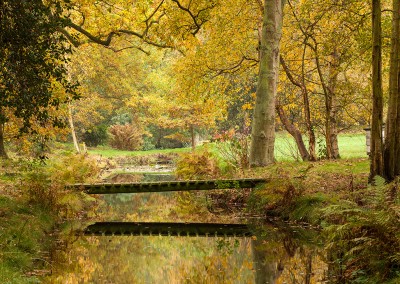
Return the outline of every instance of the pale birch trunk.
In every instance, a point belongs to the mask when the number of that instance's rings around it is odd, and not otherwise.
[[[252,167],[265,166],[274,162],[275,123],[275,99],[277,86],[279,63],[279,47],[282,30],[283,8],[283,0],[266,0],[264,5],[262,30],[261,34],[260,51],[260,60],[258,84],[256,94],[256,100],[253,118],[251,138],[250,157],[250,164]]]
[[[68,105],[68,111],[69,113],[68,118],[71,131],[73,142],[75,148],[77,153],[81,153],[79,145],[76,134],[73,121],[72,111],[72,107],[70,103]]]

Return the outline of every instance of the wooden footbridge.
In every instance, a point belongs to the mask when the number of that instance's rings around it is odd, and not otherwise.
[[[67,187],[70,188],[82,190],[89,194],[107,194],[130,193],[160,192],[184,191],[199,190],[230,189],[253,188],[260,184],[266,183],[267,179],[226,179],[224,180],[201,180],[157,182],[129,183],[108,183],[86,184],[74,184]]]
[[[182,236],[197,237],[201,236],[234,237],[245,237],[253,235],[246,224],[186,223],[174,223],[112,222],[98,222],[87,227],[83,232],[84,235],[95,236],[122,236],[126,235],[131,236]],[[108,194],[131,193],[162,192],[225,189],[233,189],[254,188],[258,185],[266,183],[267,179],[226,179],[224,180],[196,180],[184,181],[154,182],[132,183],[109,183],[87,184],[75,184],[67,186],[67,188],[81,190],[89,194]]]

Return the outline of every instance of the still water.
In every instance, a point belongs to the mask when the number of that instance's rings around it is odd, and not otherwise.
[[[55,253],[55,264],[51,275],[44,279],[43,283],[207,283],[327,283],[327,267],[323,250],[316,240],[317,233],[303,228],[262,224],[256,220],[252,220],[240,214],[210,214],[205,208],[189,206],[190,195],[186,193],[144,193],[142,194],[125,194],[102,196],[100,205],[96,210],[96,221],[164,222],[248,223],[253,233],[251,237],[212,237],[162,236],[80,236],[68,244],[67,248],[61,249]],[[158,177],[166,180],[171,177]]]

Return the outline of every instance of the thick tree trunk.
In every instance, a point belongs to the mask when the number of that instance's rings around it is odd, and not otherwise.
[[[285,128],[291,135],[295,140],[297,146],[303,161],[307,161],[310,160],[310,156],[307,150],[303,140],[301,132],[297,129],[297,127],[290,122],[285,113],[282,106],[277,101],[276,106],[276,111],[277,111],[281,121]]]
[[[274,162],[275,123],[275,100],[278,76],[279,62],[279,46],[282,30],[283,8],[282,0],[266,0],[264,6],[263,24],[262,28],[260,48],[260,60],[258,84],[256,95],[256,100],[252,126],[250,156],[250,166],[265,166]]]
[[[372,63],[372,84],[373,94],[372,101],[373,105],[372,112],[371,141],[371,153],[370,176],[369,180],[372,181],[373,177],[377,175],[383,176],[384,172],[383,157],[382,125],[383,125],[383,102],[382,79],[382,41],[381,37],[382,33],[381,22],[381,4],[380,0],[372,0],[372,28],[373,40]]]
[[[399,48],[400,32],[400,0],[393,0],[392,32],[391,39],[390,73],[389,84],[389,94],[388,111],[385,130],[384,159],[384,176],[389,181],[393,180],[395,176],[400,175],[400,128],[399,130],[400,122],[400,103],[399,80],[399,71],[400,67],[399,56],[400,46]]]
[[[73,143],[77,153],[81,153],[81,152],[77,138],[74,126],[72,112],[72,107],[70,103],[68,106],[68,109],[69,113],[68,118],[71,131],[72,139],[73,139]]]

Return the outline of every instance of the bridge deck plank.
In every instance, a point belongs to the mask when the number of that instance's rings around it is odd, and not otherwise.
[[[178,181],[151,182],[135,183],[109,183],[87,184],[77,184],[69,185],[68,188],[84,190],[87,194],[106,194],[129,193],[159,192],[185,191],[198,190],[227,189],[238,188],[236,189],[245,188],[253,188],[260,184],[268,182],[266,179],[231,179],[229,180],[200,180]]]

